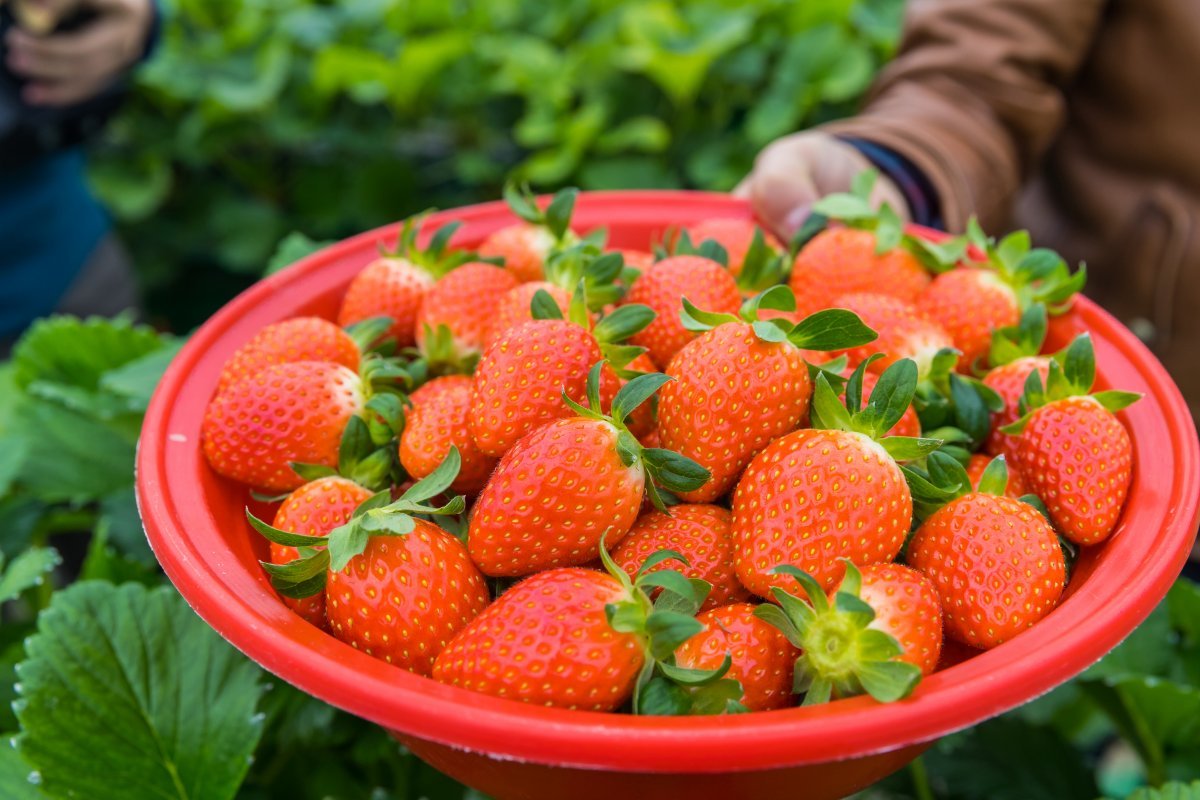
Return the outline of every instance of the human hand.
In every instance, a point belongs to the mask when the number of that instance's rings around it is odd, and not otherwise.
[[[815,202],[827,194],[850,191],[853,178],[862,171],[872,168],[871,162],[854,147],[830,135],[819,132],[803,132],[780,138],[759,152],[752,172],[734,189],[734,195],[749,199],[757,216],[764,225],[785,240],[790,238],[809,215]],[[893,181],[881,174],[871,191],[871,201],[876,207],[886,202],[907,222],[909,209],[902,193]]]
[[[12,28],[6,36],[7,64],[12,73],[28,80],[22,91],[22,100],[31,105],[69,105],[83,101],[100,93],[139,58],[143,50],[154,13],[152,0],[20,0],[27,13],[36,8],[34,19],[50,23],[42,30],[49,30],[69,13],[80,8],[91,9],[97,15],[82,27],[73,31],[38,35],[26,26]]]

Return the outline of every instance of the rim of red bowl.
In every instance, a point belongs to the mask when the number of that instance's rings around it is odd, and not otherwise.
[[[198,452],[200,415],[228,355],[262,326],[291,314],[307,299],[345,283],[355,270],[352,258],[395,236],[395,224],[342,241],[247,289],[199,328],[168,369],[148,409],[136,459],[138,500],[148,539],[167,574],[197,613],[236,647],[271,672],[326,702],[403,734],[499,758],[554,765],[639,772],[723,772],[767,769],[846,759],[928,741],[991,717],[1040,695],[1084,670],[1127,636],[1161,600],[1184,565],[1192,543],[1200,494],[1200,449],[1187,405],[1162,366],[1128,330],[1091,302],[1081,298],[1073,314],[1094,333],[1103,382],[1148,395],[1122,414],[1135,439],[1135,476],[1125,517],[1106,547],[1114,549],[1052,614],[1010,642],[928,677],[910,699],[885,706],[861,697],[821,706],[726,717],[648,718],[536,707],[444,686],[378,661],[318,631],[284,608],[255,565],[243,563],[225,543],[206,505],[197,470],[208,469]],[[751,217],[747,204],[726,195],[670,191],[584,192],[577,205],[576,223],[582,230],[600,225],[688,224],[712,217]],[[435,214],[430,226],[454,219],[464,221],[463,239],[474,240],[514,220],[501,203],[488,203]]]

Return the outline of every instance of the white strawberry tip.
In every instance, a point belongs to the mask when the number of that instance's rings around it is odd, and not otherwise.
[[[790,575],[799,582],[806,596],[807,602],[778,587],[771,589],[778,605],[764,604],[755,610],[755,615],[780,630],[801,653],[796,662],[793,692],[804,695],[803,705],[816,705],[838,698],[867,694],[881,702],[895,702],[908,696],[920,681],[922,672],[915,665],[899,660],[904,650],[894,637],[870,626],[875,617],[875,610],[861,598],[861,574],[853,564],[844,559],[846,575],[832,603],[812,576],[789,564],[776,567],[772,573]]]

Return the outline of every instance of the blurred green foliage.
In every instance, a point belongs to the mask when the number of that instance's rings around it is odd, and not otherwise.
[[[183,329],[197,323],[261,272],[282,237],[295,230],[315,239],[335,239],[430,208],[496,199],[505,176],[516,173],[544,190],[572,184],[587,189],[682,187],[728,190],[747,172],[759,148],[780,135],[851,112],[881,63],[890,55],[897,39],[902,0],[688,0],[344,0],[164,0],[166,20],[158,52],[139,74],[135,95],[94,151],[92,183],[116,216],[151,293],[151,307]]]

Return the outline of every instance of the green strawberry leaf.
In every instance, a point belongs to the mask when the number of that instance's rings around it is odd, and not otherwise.
[[[563,315],[559,306],[545,289],[538,289],[531,300],[531,317],[535,320],[563,320]]]
[[[739,314],[744,320],[751,321],[758,320],[758,309],[765,309],[789,312],[794,311],[796,307],[794,294],[788,286],[778,284],[760,292],[745,301],[739,309]],[[788,325],[789,331],[792,326]]]
[[[904,237],[904,222],[888,203],[883,203],[877,214],[877,224],[874,232],[876,240],[875,247],[875,253],[881,255],[899,247]]]
[[[852,223],[874,217],[875,211],[867,199],[850,194],[830,194],[813,204],[813,211],[826,217]]]
[[[684,328],[690,331],[702,332],[715,328],[723,324],[739,322],[739,318],[734,315],[704,311],[697,308],[684,296],[679,314]]]
[[[691,459],[669,450],[658,448],[645,448],[641,455],[652,478],[668,490],[674,492],[685,492],[697,490],[711,479],[711,472]]]
[[[325,544],[325,538],[284,531],[272,526],[255,516],[247,506],[245,513],[248,522],[256,531],[269,541],[284,546],[297,547],[318,547]]]
[[[1081,395],[1089,392],[1095,380],[1095,361],[1094,352],[1090,335],[1085,333],[1076,337],[1069,346],[1063,359],[1062,372],[1071,394]],[[1054,393],[1055,397],[1067,396]]]
[[[672,561],[676,561],[686,566],[690,563],[688,559],[676,550],[664,548],[657,551],[645,559],[635,576],[635,580],[639,580],[653,568],[661,564]]]
[[[623,342],[635,334],[643,330],[656,318],[656,314],[650,307],[639,304],[622,305],[598,321],[592,333],[600,344]]]
[[[697,669],[683,668],[666,661],[660,663],[657,668],[668,678],[677,684],[690,687],[696,687],[709,685],[723,678],[728,672],[732,664],[732,656],[727,652],[720,666],[713,669]]]
[[[944,443],[939,439],[893,436],[889,436],[879,440],[880,444],[896,462],[901,462],[918,460],[935,452]]]
[[[1194,780],[1189,783],[1174,781],[1167,782],[1157,787],[1143,787],[1138,789],[1126,796],[1125,800],[1200,800],[1200,780]]]
[[[1094,393],[1092,397],[1104,407],[1111,412],[1115,413],[1131,405],[1139,400],[1144,396],[1140,393],[1115,390],[1108,390]]]
[[[811,423],[814,428],[833,430],[852,430],[852,415],[832,388],[823,372],[817,376],[813,392],[811,404]]]
[[[825,215],[814,211],[808,215],[789,241],[788,252],[793,257],[803,249],[808,243],[828,226],[829,218]]]
[[[519,184],[510,180],[505,183],[502,192],[502,197],[514,214],[524,221],[533,224],[543,224],[545,220],[543,213],[537,204],[528,186]]]
[[[695,585],[680,573],[673,570],[664,570],[648,574],[643,574],[637,580],[637,585],[647,592],[654,587],[660,587],[666,591],[677,595],[690,606],[694,605],[698,610],[704,599],[697,596]],[[696,612],[692,611],[690,616],[694,616]],[[665,610],[655,606],[656,610]]]
[[[0,604],[16,598],[26,590],[43,583],[50,572],[61,563],[61,558],[55,548],[45,547],[36,547],[24,551],[17,556],[6,566],[4,554],[0,551]]]
[[[636,714],[648,716],[682,716],[688,713],[692,705],[690,693],[683,687],[663,675],[655,675],[639,691],[635,704]]]
[[[39,775],[41,788],[51,797],[111,798],[115,787],[136,787],[136,796],[196,800],[227,800],[234,797],[248,769],[262,730],[262,718],[255,713],[261,692],[259,670],[203,623],[171,587],[149,590],[135,583],[117,587],[103,582],[81,582],[58,593],[38,621],[38,633],[28,641],[28,658],[18,666],[20,683],[18,752]]]
[[[84,320],[65,316],[52,316],[36,321],[24,334],[13,350],[12,359],[16,384],[21,389],[36,381],[58,384],[93,391],[97,390],[104,375],[159,350],[164,344],[158,333],[148,326],[136,325],[125,318],[109,320],[96,317]]]
[[[916,665],[900,661],[870,661],[860,666],[857,672],[857,676],[865,691],[872,697],[881,702],[894,702],[909,696],[921,678],[921,671]]]
[[[623,422],[628,415],[649,399],[664,385],[675,379],[663,373],[646,373],[630,379],[617,394],[612,403],[611,414],[613,418],[619,422]]]
[[[878,334],[867,326],[862,321],[854,312],[844,309],[827,309],[816,312],[797,323],[788,337],[792,344],[799,348],[811,350],[833,350],[850,348],[868,343],[878,338]]]
[[[1004,495],[1008,484],[1008,470],[1005,457],[1001,455],[994,458],[989,462],[980,478],[977,492],[999,496]]]
[[[579,190],[573,187],[569,187],[561,190],[555,194],[544,212],[545,225],[557,241],[562,241],[569,228],[571,218]]]
[[[419,503],[437,496],[447,491],[459,473],[461,466],[461,456],[456,446],[451,446],[446,456],[435,470],[412,486],[402,494],[400,500],[412,503]]]
[[[649,638],[649,652],[654,659],[661,661],[666,659],[683,643],[704,629],[703,625],[693,617],[675,612],[655,609],[645,618],[644,629]]]
[[[14,747],[9,744],[12,734],[0,736],[0,796],[10,800],[49,800],[39,787],[41,780],[40,773],[35,773],[32,769],[21,757]]]
[[[327,550],[321,549],[282,565],[261,561],[260,564],[269,577],[273,588],[284,597],[301,598],[312,596],[324,588],[331,557]]]
[[[910,359],[901,359],[890,366],[880,375],[868,401],[866,408],[854,417],[854,428],[877,439],[882,436],[900,420],[911,404],[918,380],[917,364]]]

